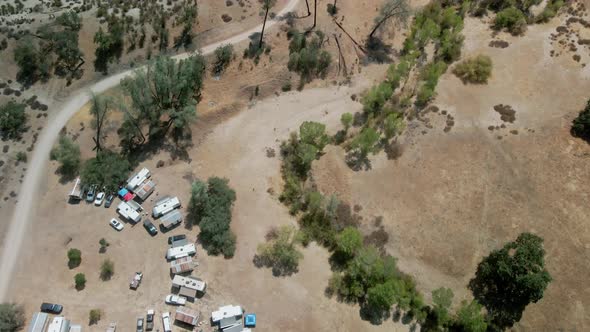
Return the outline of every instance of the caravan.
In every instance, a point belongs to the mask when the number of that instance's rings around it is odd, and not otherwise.
[[[154,218],[158,218],[173,210],[181,207],[181,205],[180,201],[177,197],[173,197],[165,196],[157,202],[153,209],[152,214]]]
[[[143,168],[137,173],[130,177],[127,181],[127,186],[126,186],[128,190],[133,191],[141,184],[147,179],[151,176],[150,172],[147,168]]]
[[[118,205],[117,210],[117,212],[125,219],[133,223],[138,223],[141,219],[141,217],[139,213],[126,202],[122,202]]]
[[[169,248],[167,252],[166,257],[168,260],[172,260],[184,257],[190,256],[196,254],[196,250],[194,242],[186,245],[178,247]]]

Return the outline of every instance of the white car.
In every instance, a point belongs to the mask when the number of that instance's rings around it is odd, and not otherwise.
[[[161,314],[163,315],[162,316],[163,328],[164,332],[171,332],[171,325],[170,318],[170,314],[169,312],[165,312]]]
[[[116,219],[112,218],[109,223],[112,227],[118,231],[119,231],[123,230],[124,226],[121,222]]]
[[[100,206],[103,202],[105,198],[105,193],[103,192],[99,192],[96,196],[94,203],[96,206]]]
[[[172,294],[166,296],[165,301],[167,304],[178,305],[185,305],[187,300],[185,297],[180,296]]]

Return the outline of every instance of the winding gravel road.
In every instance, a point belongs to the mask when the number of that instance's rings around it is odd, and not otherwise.
[[[25,233],[35,209],[34,198],[39,187],[41,179],[46,170],[49,153],[61,130],[72,116],[90,100],[91,93],[99,94],[118,85],[122,79],[131,76],[135,70],[129,70],[108,77],[88,87],[72,92],[67,100],[52,107],[59,110],[51,117],[41,133],[34,150],[18,197],[18,202],[11,220],[8,232],[3,242],[3,249],[0,264],[0,302],[6,301],[8,289]],[[227,44],[236,44],[246,40],[252,34],[261,30],[262,24],[251,29],[222,41],[205,46],[200,50],[204,55],[212,53],[219,46]],[[274,20],[267,21],[266,29],[270,28],[278,22],[278,18],[289,12],[294,10],[300,0],[290,0],[278,14]],[[176,59],[183,59],[189,57],[191,53],[184,53],[173,57]]]

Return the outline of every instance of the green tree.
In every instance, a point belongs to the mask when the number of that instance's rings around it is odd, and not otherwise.
[[[104,31],[100,26],[94,37],[94,44],[96,44],[94,65],[95,71],[106,73],[108,72],[108,64],[113,62],[121,57],[124,46],[124,30],[123,23],[116,16],[112,16],[108,22],[108,31]]]
[[[24,327],[25,323],[24,308],[20,305],[12,303],[2,303],[0,306],[0,331],[13,332],[21,330]]]
[[[229,187],[229,180],[216,177],[208,178],[207,185],[207,198],[202,213],[199,224],[200,229],[199,238],[208,254],[215,255],[223,254],[227,258],[234,257],[236,238],[230,228],[231,219],[232,217],[231,208],[236,198],[235,191]]]
[[[321,123],[309,121],[306,121],[301,124],[300,129],[300,141],[304,144],[308,144],[314,146],[318,151],[322,151],[329,142],[329,137],[326,133],[326,126]]]
[[[109,259],[105,259],[102,263],[100,269],[100,278],[104,281],[110,280],[114,274],[115,272],[114,263]]]
[[[465,60],[455,66],[452,72],[464,82],[462,83],[469,83],[482,84],[487,83],[488,79],[491,75],[492,67],[492,59],[488,56],[483,55],[479,55],[473,58]]]
[[[221,75],[226,68],[228,67],[232,60],[233,56],[233,47],[230,43],[226,45],[220,46],[216,49],[214,53],[215,57],[215,61],[213,65],[212,71],[214,75]]]
[[[511,326],[520,319],[524,310],[529,303],[535,303],[541,299],[546,288],[552,279],[545,267],[544,256],[543,239],[536,235],[528,233],[521,233],[515,241],[507,243],[503,248],[491,252],[478,266],[475,277],[470,281],[469,286],[473,293],[476,300],[485,306],[493,326],[502,330]]]
[[[342,114],[341,119],[341,123],[344,127],[344,130],[347,131],[350,127],[353,121],[353,116],[351,113],[347,112],[347,113]]]
[[[290,275],[297,272],[299,262],[304,256],[298,251],[296,246],[297,242],[297,230],[292,226],[283,226],[274,232],[269,232],[270,236],[267,236],[268,242],[258,245],[257,253],[254,259],[255,264],[259,266],[265,266],[272,269],[273,275],[278,276],[283,276]]]
[[[58,145],[51,150],[50,155],[50,160],[57,160],[59,163],[58,172],[64,176],[68,178],[72,178],[78,174],[80,167],[81,163],[80,150],[79,146],[72,141],[68,136],[62,135],[60,137]]]
[[[572,134],[576,136],[584,139],[590,143],[590,100],[588,100],[585,109],[581,111],[576,119],[574,119],[573,124],[571,130]]]
[[[132,141],[139,136],[150,138],[163,138],[171,128],[175,134],[180,134],[184,130],[190,130],[189,123],[196,118],[196,105],[200,101],[205,69],[205,59],[200,55],[194,55],[188,58],[177,62],[169,57],[160,56],[153,62],[149,64],[147,70],[138,70],[133,77],[127,78],[121,82],[124,93],[131,99],[131,109],[127,112],[123,127],[136,128],[133,130],[120,132],[132,137],[123,137],[123,141]],[[146,135],[142,133],[140,128],[145,127],[149,129]]]
[[[384,82],[372,87],[362,99],[363,109],[366,114],[374,116],[378,115],[382,110],[386,102],[392,97],[393,91],[391,85],[385,82]]]
[[[188,209],[189,213],[189,216],[192,220],[192,224],[199,224],[205,212],[205,209],[209,198],[208,195],[208,188],[207,183],[197,179],[192,183],[190,200]]]
[[[403,130],[404,126],[403,118],[401,113],[393,112],[384,118],[383,125],[383,130],[386,138],[389,139],[393,138],[395,135],[399,134]]]
[[[14,50],[14,59],[19,69],[17,73],[17,81],[25,85],[31,85],[39,80],[46,81],[51,75],[51,57],[47,54],[42,54],[37,45],[33,41],[32,37],[28,37],[28,36],[19,40]]]
[[[444,327],[451,321],[451,317],[449,311],[452,305],[452,300],[454,295],[451,289],[447,288],[440,288],[432,291],[433,307],[433,312],[436,318],[436,322],[439,329]]]
[[[86,278],[84,274],[83,273],[79,273],[74,276],[75,286],[76,290],[80,290],[84,289],[86,282]]]
[[[347,227],[339,233],[336,238],[336,252],[344,256],[349,259],[353,257],[363,246],[363,237],[359,230],[354,227]]]
[[[258,48],[261,49],[263,44],[263,40],[264,32],[268,15],[270,9],[276,5],[276,0],[258,0],[261,2],[262,8],[265,12],[265,13],[262,30],[260,34],[260,39],[258,44]]]
[[[93,309],[89,311],[89,325],[97,324],[100,320],[102,315],[102,311],[99,309]]]
[[[487,331],[487,325],[484,314],[482,312],[482,306],[476,301],[474,300],[470,302],[463,301],[456,315],[455,324],[463,330],[461,331],[470,332],[483,332]]]
[[[513,7],[508,7],[497,13],[497,14],[494,20],[493,28],[498,30],[505,29],[509,31],[512,35],[518,35],[524,33],[526,29],[527,25],[526,18],[522,11],[517,8]]]
[[[0,136],[4,139],[20,139],[22,133],[26,131],[27,120],[27,116],[25,112],[26,105],[10,101],[0,107]]]
[[[70,269],[77,267],[81,264],[82,256],[81,251],[78,249],[72,248],[68,250],[67,255],[69,262],[68,260],[68,265]]]
[[[90,159],[85,162],[81,172],[81,181],[86,184],[97,185],[100,187],[104,187],[107,191],[112,192],[116,191],[119,185],[125,181],[130,170],[130,164],[127,159],[116,153],[108,150],[98,152],[96,157]]]
[[[377,149],[376,145],[380,137],[379,133],[374,129],[369,127],[365,127],[354,139],[351,144],[351,148],[359,154],[359,159],[366,159],[370,153],[374,153]]]
[[[194,36],[193,31],[193,27],[198,15],[198,11],[196,1],[188,0],[183,3],[183,9],[177,19],[177,25],[183,24],[183,28],[180,35],[176,38],[174,43],[177,50],[182,46],[187,47],[192,44]]]
[[[91,127],[95,129],[95,137],[92,138],[96,146],[92,149],[96,151],[97,155],[102,149],[102,142],[103,138],[102,129],[107,120],[108,114],[114,109],[114,105],[113,101],[109,97],[103,96],[98,96],[93,94],[91,100],[91,105],[90,112],[93,117],[91,123]]]

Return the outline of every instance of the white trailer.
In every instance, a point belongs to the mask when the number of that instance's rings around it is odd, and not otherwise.
[[[173,210],[181,207],[181,205],[180,200],[176,197],[172,197],[166,196],[159,200],[154,207],[152,212],[152,216],[155,218],[159,218],[159,217],[164,215],[169,212],[173,211]]]
[[[179,274],[188,273],[186,272],[191,272],[195,269],[196,262],[193,262],[192,257],[188,256],[186,256],[170,262],[170,273],[174,275]]]
[[[150,171],[146,168],[142,168],[140,171],[130,177],[127,181],[127,189],[133,191],[142,183],[151,176],[151,175]]]
[[[132,207],[126,202],[122,202],[118,205],[117,210],[117,212],[125,219],[133,223],[137,223],[141,221],[141,217],[139,213]]]
[[[69,199],[77,201],[82,200],[82,194],[81,196],[82,190],[81,192],[80,177],[76,178],[74,186],[69,194]]]
[[[169,260],[173,260],[189,256],[196,254],[196,248],[194,243],[191,243],[184,246],[180,247],[169,248],[167,251],[166,258]]]
[[[34,314],[28,329],[28,332],[44,332],[47,325],[48,317],[48,313],[36,312]]]
[[[172,228],[181,223],[183,219],[182,216],[181,212],[177,210],[170,212],[165,215],[160,219],[162,229],[168,230]]]

